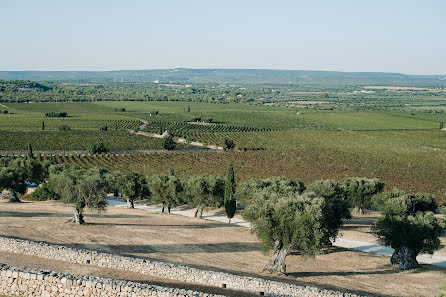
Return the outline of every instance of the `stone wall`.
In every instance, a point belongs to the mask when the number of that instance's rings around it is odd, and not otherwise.
[[[127,257],[123,256],[80,249],[76,249],[63,246],[10,238],[4,237],[0,237],[0,251],[30,255],[56,260],[78,263],[124,270],[164,278],[177,280],[183,282],[194,283],[226,288],[240,291],[244,291],[272,296],[315,297],[335,296],[354,297],[358,295],[316,288],[317,287],[301,286],[284,282],[274,281],[260,278],[236,275],[222,272],[218,272],[158,261],[153,261],[140,258]]]
[[[225,297],[221,295],[207,294],[184,289],[168,288],[154,285],[137,283],[125,281],[118,281],[106,278],[91,277],[83,276],[77,276],[44,270],[38,270],[13,267],[0,264],[0,294],[4,294],[14,296],[34,296],[51,297],[55,296],[74,297],[118,296],[125,297],[144,296],[183,297]]]

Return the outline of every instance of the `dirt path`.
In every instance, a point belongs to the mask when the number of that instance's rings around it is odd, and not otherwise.
[[[135,132],[135,131],[131,130],[130,133],[134,133],[148,137],[159,138],[163,138],[165,135],[156,134],[156,133],[145,132],[144,129],[148,124],[148,121],[141,119],[138,118],[137,120],[141,121],[142,124],[139,126],[139,130]],[[178,138],[174,140],[178,143],[187,144],[188,144],[192,146],[196,146],[196,147],[212,149],[214,150],[221,151],[223,150],[223,147],[215,145],[209,145],[205,146],[204,143],[194,141],[189,143],[187,143],[186,139],[182,138]]]
[[[11,108],[1,103],[0,102],[0,107],[3,107],[7,109],[16,110],[13,108]]]
[[[379,244],[375,238],[363,238],[359,240],[351,235],[353,234],[348,232],[343,232],[339,238],[337,238],[333,245],[339,247],[351,249],[362,252],[387,256],[391,256],[393,252],[393,249]],[[435,252],[434,255],[420,255],[416,258],[420,263],[431,264],[446,269],[446,256],[439,252]],[[224,216],[216,214],[209,215],[203,215],[203,219],[221,222],[228,223],[228,219]],[[239,217],[231,219],[231,224],[247,228],[251,228],[250,223]],[[161,212],[161,207],[136,204],[134,208],[156,212]],[[194,210],[172,210],[171,213],[178,215],[190,217],[194,217]],[[114,199],[109,199],[108,201],[109,205],[120,207],[126,207],[126,203],[122,201]]]

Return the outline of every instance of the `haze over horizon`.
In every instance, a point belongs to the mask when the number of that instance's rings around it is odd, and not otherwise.
[[[351,0],[331,1],[276,1],[209,1],[202,0],[182,1],[130,1],[126,2],[101,0],[91,3],[85,0],[70,2],[47,0],[37,2],[21,0],[1,3],[0,8],[0,25],[5,28],[0,49],[0,71],[93,71],[189,68],[194,69],[245,69],[312,70],[354,72],[385,72],[411,74],[445,74],[446,64],[444,52],[446,42],[442,37],[446,24],[443,13],[446,9],[446,2],[440,0],[414,1],[355,1]]]

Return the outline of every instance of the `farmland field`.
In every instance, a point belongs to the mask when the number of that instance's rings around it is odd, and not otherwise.
[[[393,114],[380,112],[317,112],[311,112],[300,115],[302,118],[309,121],[320,123],[328,127],[350,130],[376,130],[409,129],[439,129],[439,123],[434,121],[430,118],[423,119],[419,118],[412,118],[404,116],[400,116],[394,113]]]
[[[86,130],[76,131],[71,130],[67,131],[0,131],[0,138],[9,140],[0,142],[0,150],[26,150],[30,142],[35,150],[87,150],[90,145],[99,142],[103,142],[108,149],[113,150],[135,150],[162,149],[162,139],[151,138],[122,131],[90,131]],[[187,145],[178,144],[178,148],[186,148]]]
[[[109,150],[139,150],[162,149],[162,139],[128,133],[126,129],[137,129],[143,119],[148,122],[144,130],[158,134],[160,129],[167,130],[177,137],[184,137],[188,140],[222,146],[226,137],[234,141],[237,153],[184,153],[137,155],[79,156],[61,156],[58,161],[83,167],[100,166],[113,170],[154,174],[173,166],[179,175],[210,173],[222,174],[227,163],[233,162],[237,172],[236,176],[239,181],[245,181],[251,178],[281,175],[301,179],[306,182],[329,178],[339,180],[349,176],[378,177],[384,181],[388,189],[395,187],[412,191],[433,192],[441,202],[445,194],[446,149],[446,132],[439,129],[444,113],[372,111],[329,111],[305,110],[296,115],[296,109],[258,105],[198,103],[190,102],[146,102],[109,101],[90,103],[48,103],[4,104],[11,113],[0,115],[0,138],[0,150],[25,150],[30,142],[35,150],[86,150],[93,142],[102,141]],[[44,112],[67,112],[68,118],[45,118]],[[196,117],[213,120],[211,124],[192,124]],[[70,131],[56,131],[63,123],[72,127]],[[44,120],[48,131],[38,130]],[[100,131],[100,126],[108,124],[109,131]],[[125,112],[115,112],[116,108],[125,108]],[[119,123],[117,131],[112,126]],[[179,149],[189,146],[180,144]]]

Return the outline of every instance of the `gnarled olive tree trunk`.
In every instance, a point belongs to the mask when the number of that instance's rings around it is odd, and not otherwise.
[[[416,257],[419,253],[408,247],[403,245],[404,246],[395,247],[393,253],[391,257],[391,264],[396,267],[402,270],[407,270],[417,268],[418,264]]]
[[[198,218],[202,219],[203,209],[202,207],[197,207],[196,212],[195,210],[194,216],[195,218],[200,217]]]
[[[283,247],[283,243],[280,241],[276,241],[275,243],[273,255],[271,259],[268,263],[268,264],[264,266],[263,271],[267,270],[273,273],[285,274],[286,270],[286,266],[285,262],[287,254],[288,254],[288,250]]]
[[[132,198],[128,198],[127,201],[127,208],[134,208],[134,199]]]
[[[9,201],[12,202],[16,202],[20,203],[21,202],[19,198],[18,199],[17,194],[15,190],[11,188],[10,191],[10,195],[11,197]]]
[[[77,224],[84,224],[85,222],[83,218],[83,209],[81,208],[75,207],[75,212],[73,217],[66,222],[71,222]]]
[[[82,212],[80,212],[76,211],[74,215],[73,222],[77,224],[84,224],[85,222],[83,218],[83,216]]]

